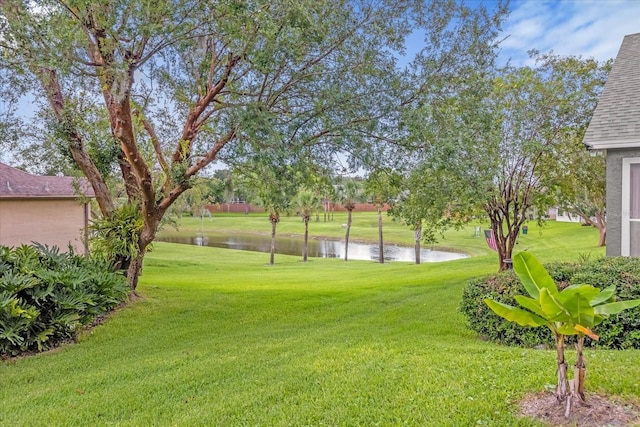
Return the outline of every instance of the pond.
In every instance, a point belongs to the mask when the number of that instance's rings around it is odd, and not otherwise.
[[[157,240],[165,242],[197,245],[231,249],[264,252],[270,252],[271,239],[269,235],[247,234],[210,234],[190,236],[161,235]],[[344,258],[344,241],[315,238],[309,237],[309,257],[332,258]],[[349,242],[349,260],[379,260],[379,249],[377,244],[370,244]],[[280,236],[276,238],[276,253],[288,255],[302,255],[304,244],[303,236],[297,237]],[[384,250],[385,261],[394,261],[415,262],[415,251],[413,247],[409,247],[393,245],[385,245]],[[421,262],[439,262],[467,258],[467,254],[421,249]]]

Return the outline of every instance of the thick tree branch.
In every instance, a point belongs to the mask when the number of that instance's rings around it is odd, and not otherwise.
[[[203,123],[198,120],[209,106],[220,93],[227,83],[233,69],[240,60],[240,56],[229,53],[227,57],[227,62],[224,73],[215,85],[209,88],[205,96],[200,98],[189,114],[183,128],[182,138],[178,143],[175,151],[172,157],[172,163],[179,163],[185,160],[190,155],[190,151],[193,141]],[[182,145],[186,142],[187,146]]]
[[[170,183],[169,179],[170,175],[170,169],[168,164],[165,158],[161,148],[159,139],[151,122],[147,118],[143,116],[137,110],[133,110],[133,115],[139,118],[142,123],[144,128],[149,136],[155,151],[158,161],[163,172],[167,178],[163,187],[163,192],[167,193],[169,189],[168,184]]]
[[[55,116],[60,126],[64,131],[64,135],[68,146],[74,160],[90,182],[96,196],[96,200],[103,215],[108,216],[113,212],[114,207],[109,194],[109,190],[102,176],[96,167],[89,155],[84,149],[83,138],[70,119],[69,114],[65,109],[64,96],[59,84],[56,71],[44,68],[34,70],[43,87],[48,101]]]

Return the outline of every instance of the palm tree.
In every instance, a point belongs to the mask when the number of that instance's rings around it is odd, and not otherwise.
[[[378,217],[379,254],[379,262],[384,264],[383,224],[383,218],[382,213],[385,205],[392,204],[392,200],[398,192],[400,181],[399,175],[387,169],[378,169],[369,175],[365,183],[365,189],[367,194],[371,199],[377,209]]]
[[[281,213],[288,211],[289,201],[289,196],[287,196],[286,192],[281,190],[268,188],[260,195],[259,202],[269,213],[269,218],[271,225],[271,236],[270,259],[270,265],[275,265],[276,234],[276,229],[279,222]]]
[[[306,262],[308,257],[308,224],[313,210],[318,208],[321,199],[313,192],[303,187],[299,192],[297,196],[297,205],[299,213],[301,216],[305,225],[305,227],[303,257],[303,261]]]
[[[360,187],[356,181],[348,179],[340,189],[340,198],[342,206],[348,211],[348,215],[345,239],[345,261],[348,261],[348,251],[349,237],[352,220],[352,212],[355,208],[355,204],[361,193]]]
[[[233,200],[234,196],[234,185],[233,180],[231,175],[229,174],[224,181],[224,194],[223,196],[227,206],[227,212],[231,211],[230,210],[230,205]]]
[[[280,220],[281,213],[288,211],[291,201],[295,194],[295,179],[293,179],[293,171],[290,167],[278,165],[262,163],[258,161],[246,163],[243,175],[245,180],[248,185],[247,188],[251,188],[253,193],[253,200],[265,209],[269,214],[269,218],[271,225],[271,238],[270,265],[274,265],[275,261],[276,237],[276,231],[277,225]]]
[[[270,265],[274,265],[275,261],[276,237],[276,230],[277,224],[280,219],[280,214],[279,209],[275,206],[268,207],[269,215],[269,219],[271,223],[271,234],[270,257]]]

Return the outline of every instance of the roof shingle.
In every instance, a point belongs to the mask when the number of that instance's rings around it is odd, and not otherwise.
[[[588,147],[593,149],[626,148],[640,147],[640,33],[625,36],[606,83],[591,121],[582,142]]]
[[[36,176],[4,164],[0,162],[0,198],[73,198],[80,197],[76,189],[79,188],[84,196],[91,197],[95,196],[94,191],[88,183],[86,179],[82,178],[50,176]]]

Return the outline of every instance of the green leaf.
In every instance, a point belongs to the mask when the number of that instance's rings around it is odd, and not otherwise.
[[[574,297],[574,295],[580,295],[584,298],[591,302],[597,296],[601,293],[600,289],[590,285],[584,284],[575,284],[569,286],[563,290],[558,294],[558,300],[563,303],[567,300]]]
[[[571,314],[573,323],[581,325],[588,328],[595,326],[594,317],[595,314],[594,309],[586,298],[579,294],[576,294],[576,296],[566,303],[565,306]]]
[[[594,306],[601,304],[611,299],[614,295],[616,290],[616,286],[615,285],[611,285],[600,292],[595,298],[591,299],[590,303],[593,307]]]
[[[554,295],[558,293],[557,287],[554,281],[537,259],[531,254],[527,252],[520,252],[514,256],[513,261],[514,269],[527,291],[533,299],[538,299],[540,294],[540,290],[544,288],[548,289],[550,294]]]
[[[614,303],[602,304],[595,307],[594,308],[595,313],[597,314],[606,316],[616,314],[626,309],[632,308],[636,306],[640,305],[640,298],[635,300],[631,300],[615,302]]]
[[[594,312],[594,326],[596,326],[603,322],[603,321],[605,318],[605,316],[595,313]],[[595,312],[595,310],[593,311]]]
[[[599,294],[600,290],[590,285],[574,285],[567,288],[557,295],[557,300],[569,311],[573,323],[581,325],[590,329],[595,325],[594,320],[594,309],[590,302],[593,297]]]
[[[572,324],[562,324],[558,326],[557,327],[557,332],[560,334],[569,336],[570,335],[577,335],[578,333]]]
[[[549,321],[528,311],[495,301],[487,298],[484,301],[495,313],[509,321],[518,323],[522,326],[531,326],[535,327],[547,325]]]
[[[544,318],[544,314],[541,308],[539,301],[522,295],[518,295],[514,297],[518,303],[523,307]]]
[[[572,320],[570,312],[551,294],[547,288],[541,288],[539,297],[540,305],[546,319],[557,322],[571,322]]]

